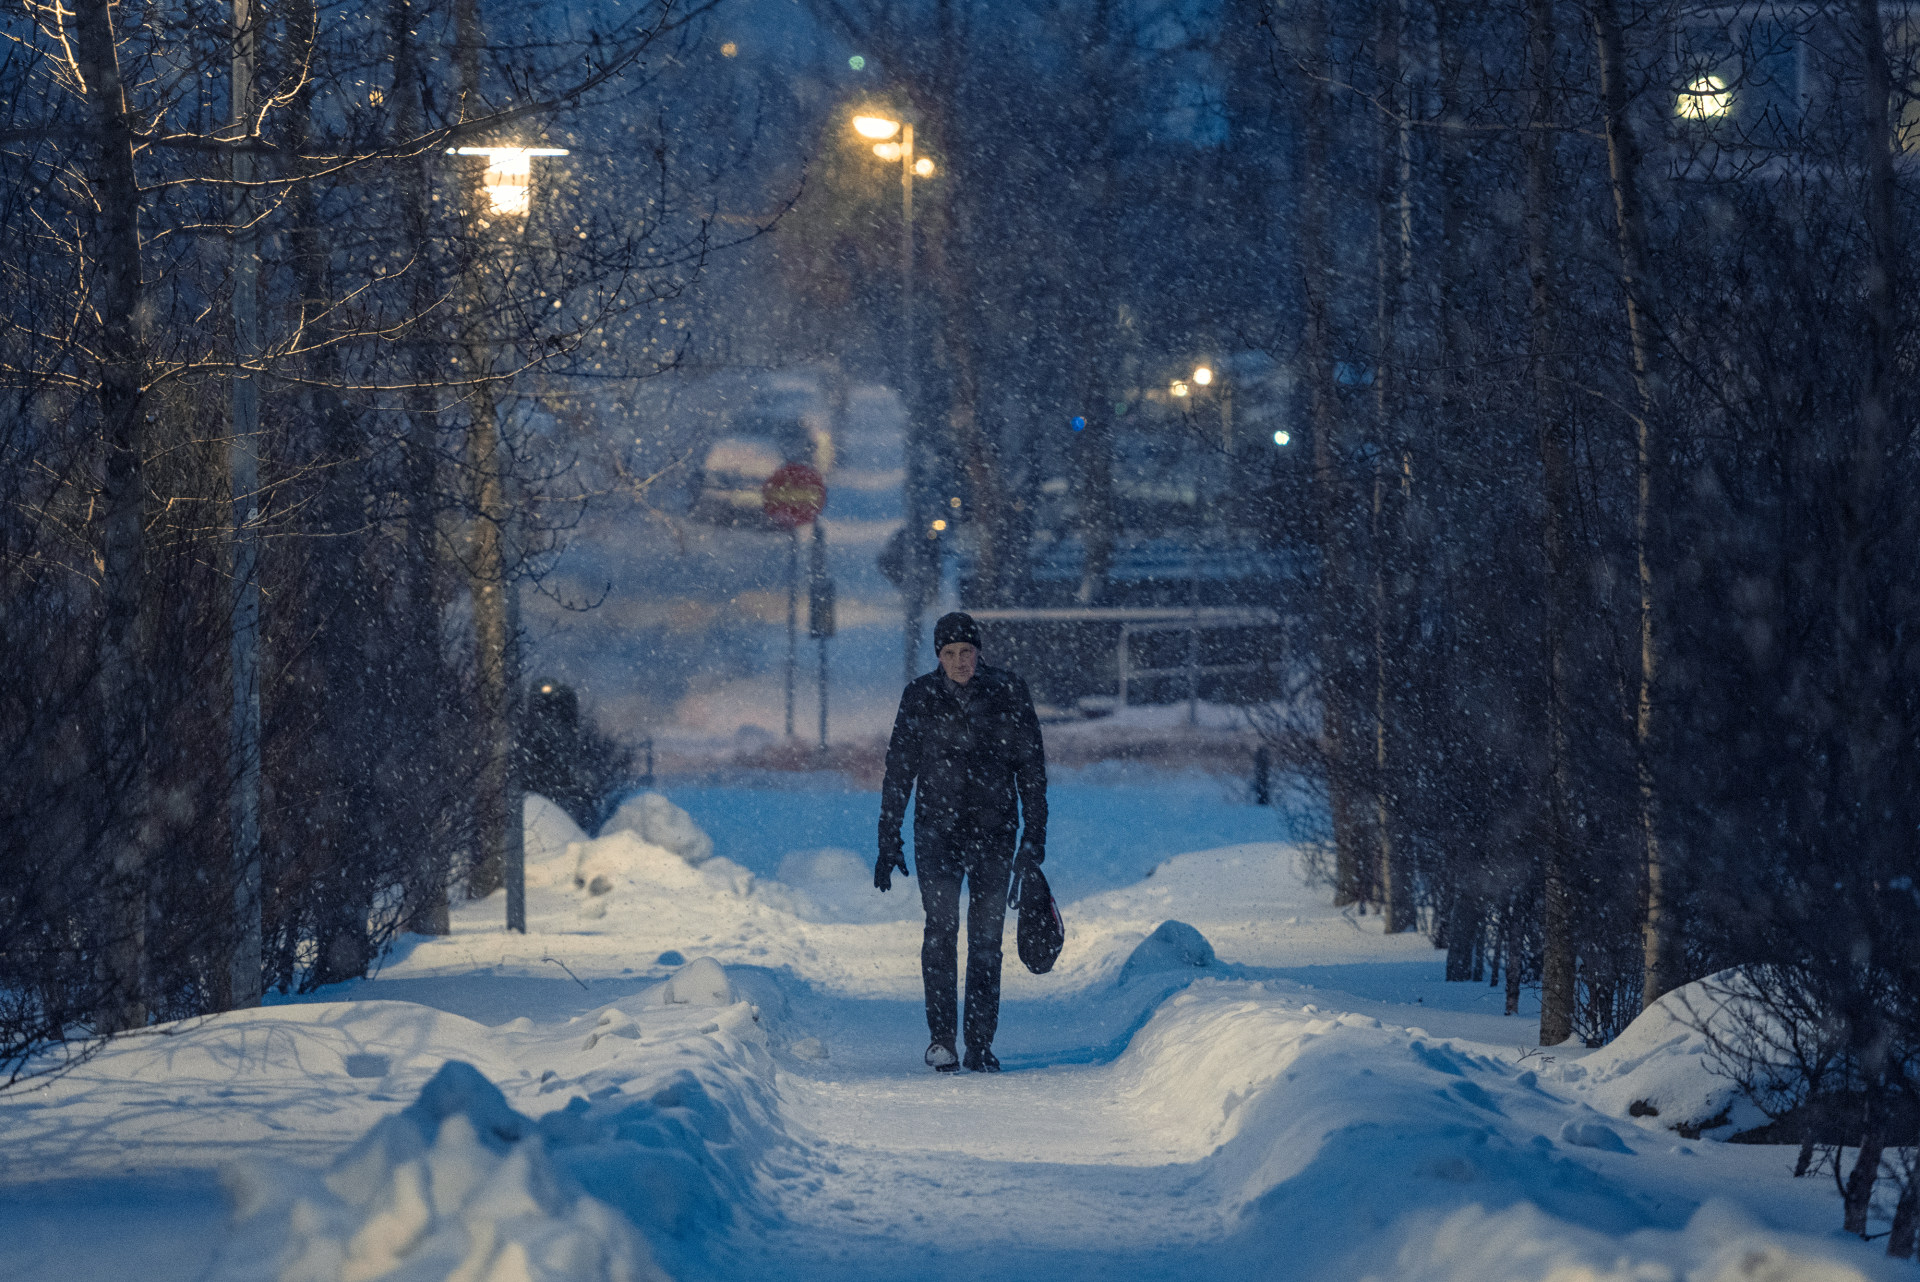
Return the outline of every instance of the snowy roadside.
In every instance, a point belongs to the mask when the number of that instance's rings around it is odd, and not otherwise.
[[[1664,1017],[1645,1018],[1608,1049],[1520,1058],[1533,1027],[1477,1008],[1485,994],[1435,982],[1432,949],[1326,907],[1283,846],[1265,842],[1177,856],[1139,883],[1069,904],[1070,947],[1052,976],[1010,971],[1000,1078],[939,1078],[921,1071],[915,904],[876,902],[860,862],[813,853],[765,880],[720,857],[674,809],[653,804],[594,842],[539,805],[530,808],[529,935],[505,937],[491,901],[461,910],[451,937],[414,940],[379,978],[300,1002],[198,1021],[116,1044],[82,1070],[35,1092],[0,1096],[0,1277],[108,1277],[139,1261],[142,1277],[289,1278],[733,1278],[779,1269],[792,1278],[1019,1277],[1836,1279],[1893,1275],[1877,1254],[1832,1234],[1832,1189],[1791,1178],[1781,1151],[1679,1139],[1666,1125],[1724,1102],[1691,1034]],[[174,1215],[138,1215],[143,1198],[189,1189]],[[1629,1116],[1635,1101],[1660,1103],[1659,1118]]]

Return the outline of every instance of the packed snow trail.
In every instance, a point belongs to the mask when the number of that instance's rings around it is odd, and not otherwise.
[[[1255,843],[1175,856],[1141,879],[1067,904],[1069,947],[1049,977],[1008,968],[997,1075],[936,1075],[924,1068],[915,899],[873,895],[864,861],[843,850],[790,852],[769,880],[726,858],[672,806],[641,800],[592,842],[536,800],[529,808],[529,935],[503,934],[497,899],[462,909],[448,938],[409,940],[380,977],[263,1010],[236,1012],[115,1041],[93,1063],[37,1092],[0,1094],[0,1278],[170,1281],[625,1282],[720,1279],[1362,1279],[1751,1282],[1896,1276],[1871,1248],[1838,1237],[1831,1180],[1793,1180],[1782,1150],[1680,1139],[1671,1125],[1710,1120],[1736,1101],[1705,1068],[1700,1036],[1661,1008],[1600,1051],[1528,1048],[1534,1024],[1500,1016],[1497,991],[1445,982],[1429,945],[1328,907],[1283,844]]]

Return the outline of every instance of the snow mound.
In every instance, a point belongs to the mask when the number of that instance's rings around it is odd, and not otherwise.
[[[661,1005],[730,1006],[739,1000],[724,968],[711,957],[702,957],[689,962],[665,982],[646,994],[649,1002]]]
[[[695,823],[690,814],[657,792],[644,792],[626,799],[602,827],[599,836],[604,837],[622,831],[632,832],[648,843],[670,851],[692,865],[698,865],[713,857],[714,847],[711,837]]]
[[[579,846],[572,876],[574,889],[586,891],[589,897],[603,896],[624,889],[641,889],[656,896],[658,892],[692,892],[694,897],[715,894],[742,896],[749,892],[755,879],[744,869],[726,859],[706,859],[696,866],[664,847],[646,841],[633,832],[624,828]]]
[[[1633,1153],[1608,1124],[1568,1117],[1567,1103],[1538,1088],[1536,1076],[1485,1046],[1445,1040],[1356,1013],[1330,1014],[1256,986],[1203,978],[1160,1005],[1114,1065],[1140,1126],[1170,1158],[1198,1163],[1190,1204],[1219,1207],[1225,1222],[1221,1275],[1440,1282],[1753,1282],[1856,1282],[1874,1276],[1872,1248],[1781,1231],[1711,1201],[1645,1195],[1650,1152]],[[1302,1226],[1334,1223],[1351,1232],[1302,1232]]]
[[[1708,1038],[1700,1029],[1723,1020],[1726,974],[1693,983],[1672,992],[1641,1013],[1616,1039],[1582,1058],[1561,1067],[1561,1080],[1594,1109],[1611,1116],[1657,1118],[1656,1125],[1667,1128],[1704,1128],[1720,1137],[1764,1123],[1766,1118],[1743,1096],[1734,1082],[1716,1072]]]
[[[1560,1135],[1562,1142],[1573,1146],[1617,1153],[1631,1153],[1630,1149],[1614,1130],[1603,1123],[1591,1121],[1570,1120],[1561,1127]]]
[[[1199,930],[1183,922],[1169,920],[1163,922],[1135,948],[1121,969],[1119,983],[1123,986],[1144,975],[1211,967],[1217,962],[1213,947]]]
[[[289,1167],[239,1166],[227,1176],[236,1218],[235,1234],[211,1276],[221,1282],[372,1282],[378,1278],[407,1282],[665,1282],[635,1229],[608,1206],[586,1195],[552,1166],[534,1123],[512,1110],[499,1090],[471,1065],[451,1060],[430,1080],[413,1105],[381,1121],[316,1181],[310,1172]]]
[[[524,842],[527,885],[537,887],[557,887],[564,883],[577,855],[574,847],[587,841],[587,836],[564,810],[545,797],[529,792],[524,800]]]

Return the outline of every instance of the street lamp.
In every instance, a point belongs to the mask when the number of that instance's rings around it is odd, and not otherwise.
[[[905,524],[908,531],[905,600],[903,681],[911,681],[916,674],[926,585],[913,566],[921,555],[919,531],[936,538],[940,529],[930,526],[921,509],[920,491],[923,487],[921,452],[912,419],[917,402],[917,379],[914,314],[913,257],[913,179],[931,177],[936,169],[932,161],[915,155],[915,112],[905,111],[899,117],[865,114],[853,116],[852,127],[859,136],[874,142],[873,151],[882,160],[901,163],[901,228],[900,263],[902,308],[900,337],[902,394],[907,416],[905,444],[906,463]]]
[[[463,328],[468,377],[476,379],[469,404],[468,451],[477,475],[478,520],[474,528],[472,567],[473,634],[485,755],[482,775],[481,870],[473,879],[474,889],[492,889],[488,884],[496,875],[506,891],[506,928],[525,934],[524,786],[517,764],[517,739],[523,701],[520,688],[519,587],[510,535],[513,507],[509,492],[512,480],[500,431],[500,409],[488,379],[490,358],[474,317],[480,310],[480,267],[477,263],[466,278]],[[484,156],[488,165],[480,184],[488,211],[495,219],[523,218],[530,212],[532,158],[567,155],[566,149],[500,145],[448,148],[447,155]],[[491,226],[475,212],[469,215],[479,231]],[[513,233],[508,227],[499,238],[507,242]]]

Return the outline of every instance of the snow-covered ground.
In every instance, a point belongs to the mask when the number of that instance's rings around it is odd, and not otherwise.
[[[1058,968],[1044,977],[1009,964],[998,1076],[933,1074],[922,1067],[916,881],[873,892],[865,852],[778,812],[710,834],[664,801],[635,800],[592,842],[544,803],[529,803],[529,934],[506,935],[497,898],[461,909],[450,938],[410,938],[378,977],[303,999],[125,1037],[68,1077],[0,1097],[0,1279],[492,1279],[1146,1279],[1774,1280],[1894,1277],[1873,1249],[1839,1236],[1832,1181],[1790,1178],[1790,1151],[1681,1138],[1668,1126],[1710,1117],[1729,1101],[1685,1027],[1656,1010],[1606,1049],[1539,1052],[1531,1018],[1501,1016],[1497,991],[1446,982],[1427,942],[1330,908],[1280,841],[1204,842],[1233,798],[1194,808],[1194,779],[1108,781],[1127,801],[1075,812],[1076,838],[1054,848],[1070,934]],[[1160,848],[1142,877],[1142,841]],[[686,796],[696,812],[725,799]]]

